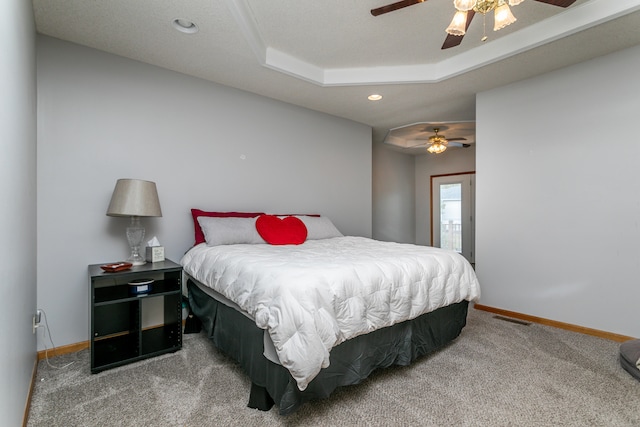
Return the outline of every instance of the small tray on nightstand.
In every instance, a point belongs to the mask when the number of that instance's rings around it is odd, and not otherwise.
[[[129,269],[132,267],[132,263],[126,262],[120,262],[116,263],[113,263],[101,265],[100,268],[106,272],[117,272]]]

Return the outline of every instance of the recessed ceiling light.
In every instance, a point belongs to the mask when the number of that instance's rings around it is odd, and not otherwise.
[[[368,99],[371,101],[378,101],[382,99],[383,98],[382,95],[378,94],[372,94],[368,96]]]
[[[188,19],[177,18],[172,21],[172,26],[177,30],[184,33],[191,34],[197,33],[199,30],[196,24]]]

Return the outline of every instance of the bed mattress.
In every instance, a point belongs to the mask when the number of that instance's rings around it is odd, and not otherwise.
[[[231,300],[252,319],[257,327],[267,331],[274,345],[279,361],[291,374],[302,392],[321,370],[329,366],[331,349],[350,339],[415,318],[443,307],[465,301],[476,301],[480,294],[479,284],[471,265],[460,254],[436,248],[379,241],[360,237],[339,237],[330,239],[312,240],[296,246],[275,246],[264,244],[247,244],[212,246],[201,244],[191,249],[180,261],[186,273]]]

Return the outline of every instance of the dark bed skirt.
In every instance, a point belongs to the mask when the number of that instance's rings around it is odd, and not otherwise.
[[[285,368],[268,360],[263,354],[263,330],[258,328],[253,321],[237,311],[211,298],[190,280],[187,282],[191,312],[200,319],[206,332],[218,349],[238,362],[252,380],[252,386],[248,406],[263,410],[269,410],[275,402],[281,415],[293,413],[305,402],[314,399],[328,397],[337,387],[361,383],[375,369],[388,367],[392,365],[407,365],[419,357],[434,351],[456,338],[466,324],[468,302],[465,301],[442,308],[409,321],[404,322],[357,337],[342,343],[331,350],[329,367],[322,369],[303,392],[299,390],[295,381]]]

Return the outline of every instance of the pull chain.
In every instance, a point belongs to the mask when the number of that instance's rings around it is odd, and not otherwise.
[[[486,13],[483,13],[483,37],[481,38],[481,42],[485,42],[488,38],[486,34]]]

